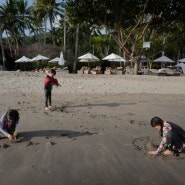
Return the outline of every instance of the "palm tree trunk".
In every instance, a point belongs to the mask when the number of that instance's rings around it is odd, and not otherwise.
[[[76,33],[76,38],[75,51],[75,60],[73,66],[73,73],[76,73],[77,69],[76,70],[77,60],[78,52],[79,46],[78,48],[79,44],[78,45],[79,41],[79,24],[77,24]]]
[[[9,36],[7,32],[8,31],[4,31],[6,32],[7,40],[9,48],[11,58],[13,56],[12,49]]]
[[[44,35],[44,46],[46,43],[46,38],[47,26],[47,20],[45,16],[44,21],[45,25],[43,26],[45,26]]]
[[[66,20],[66,15],[64,18],[64,24],[63,22],[64,30],[64,49],[63,47],[64,50],[64,54],[66,51],[66,25],[67,27]]]
[[[53,46],[55,45],[54,34],[54,28],[52,22],[52,20],[50,20],[51,34]]]
[[[0,43],[2,55],[3,65],[3,70],[7,69],[6,68],[6,64],[5,66],[6,60],[4,51],[4,47],[2,37],[2,29],[0,24],[0,42]],[[1,15],[0,17],[0,22],[1,24]]]
[[[14,53],[15,57],[14,55],[15,61],[17,58],[18,52],[17,54],[18,48],[18,42],[16,36],[14,34],[13,38],[14,36]]]

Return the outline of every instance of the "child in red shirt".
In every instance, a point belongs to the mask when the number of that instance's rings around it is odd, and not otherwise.
[[[56,87],[61,86],[58,82],[59,81],[55,78],[53,77],[56,75],[56,71],[53,69],[51,69],[48,73],[48,75],[46,76],[44,84],[45,84],[44,88],[45,94],[45,110],[47,110],[52,109],[52,105],[51,94],[53,86],[54,85],[58,86]],[[48,107],[48,103],[49,101],[49,105]]]

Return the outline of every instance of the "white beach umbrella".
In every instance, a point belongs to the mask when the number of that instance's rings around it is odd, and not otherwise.
[[[167,57],[163,55],[163,56],[160,57],[154,60],[154,62],[160,62],[161,64],[161,69],[162,67],[162,63],[173,63],[174,61]]]
[[[92,54],[90,53],[88,53],[83,55],[77,58],[80,59],[79,62],[88,62],[88,66],[89,66],[89,62],[93,62],[101,60]]]
[[[59,59],[61,58],[57,57],[47,62],[53,63],[57,63],[61,60]]]
[[[180,62],[185,62],[185,58],[178,60]]]
[[[119,58],[121,59],[112,59],[108,61],[119,62],[125,62],[127,61],[123,58]]]
[[[88,61],[86,62],[90,62],[99,61],[100,59],[93,55],[94,54],[88,53],[83,55],[77,58],[80,59],[80,63],[81,62],[84,62],[82,61],[81,60],[82,59]]]
[[[31,60],[33,61],[45,60],[49,60],[49,58],[41,55],[40,54],[38,55]]]
[[[178,63],[178,64],[174,66],[178,67],[185,67],[185,64],[183,63]]]
[[[65,61],[63,56],[63,52],[60,52],[60,56],[58,64],[62,66],[63,65],[64,65],[66,61]]]
[[[165,56],[162,56],[154,60],[154,62],[162,62],[173,63],[174,61],[169,58]]]
[[[175,66],[177,67],[181,67],[182,70],[185,75],[185,65],[182,61],[182,63],[179,63]]]
[[[88,62],[88,60],[86,59],[80,59],[79,62]]]
[[[27,62],[31,62],[31,59],[27,57],[24,56],[20,58],[15,61],[17,63]]]
[[[15,61],[17,63],[24,63],[24,70],[26,67],[25,68],[25,63],[27,63],[33,61],[29,58],[24,56],[20,58]]]
[[[103,58],[102,60],[106,60],[116,62],[126,62],[126,60],[122,57],[118,55],[117,55],[114,53],[111,54]]]

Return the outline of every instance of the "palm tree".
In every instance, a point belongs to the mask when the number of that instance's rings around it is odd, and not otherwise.
[[[6,3],[0,6],[1,23],[1,47],[3,59],[3,65],[5,69],[6,63],[5,65],[6,61],[5,56],[3,56],[4,49],[2,39],[2,34],[5,30],[5,32],[11,34],[15,36],[15,33],[17,33],[16,28],[16,21],[15,17],[16,13],[16,9],[15,0],[10,1],[6,0]],[[13,38],[16,40],[14,36]]]
[[[29,30],[28,29],[30,30],[32,28],[31,19],[32,19],[31,16],[31,7],[28,7],[28,2],[24,0],[17,0],[16,3],[17,13],[16,17],[17,15],[17,21],[19,22],[19,26],[18,28],[20,32],[24,37],[24,41],[25,41],[26,33],[25,35],[25,30]]]
[[[18,29],[20,24],[18,23],[16,15],[17,15],[16,0],[7,0],[5,4],[1,6],[1,13],[3,17],[4,27],[4,31],[6,32],[9,42],[9,46],[13,44],[15,48],[16,49],[14,51],[16,56],[18,45],[20,36],[19,29]],[[10,39],[13,42],[11,43],[10,44]]]
[[[45,22],[45,31],[46,33],[47,19],[49,19],[51,29],[52,33],[52,37],[53,43],[54,45],[53,28],[53,23],[57,15],[64,16],[64,10],[63,8],[64,4],[62,3],[56,3],[56,0],[36,0],[34,4],[33,3],[33,8],[34,14],[40,22]]]
[[[30,23],[31,18],[30,15],[31,9],[32,8],[28,7],[28,4],[26,0],[6,0],[6,2],[2,5],[0,7],[0,11],[3,22],[3,26],[1,25],[2,30],[0,32],[5,31],[7,37],[6,41],[7,40],[9,45],[11,57],[13,55],[12,52],[12,45],[14,46],[15,58],[17,55],[17,51],[20,44],[21,46],[24,37],[24,41],[25,39],[25,30],[31,28],[31,21]]]
[[[5,68],[6,65],[5,64],[6,60],[4,50],[4,48],[2,36],[2,16],[0,12],[0,41],[1,51],[3,63],[3,70],[5,70],[6,66]]]

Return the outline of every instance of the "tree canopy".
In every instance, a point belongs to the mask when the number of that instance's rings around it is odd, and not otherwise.
[[[80,54],[90,51],[102,58],[110,52],[118,52],[128,60],[132,60],[135,65],[136,73],[139,63],[140,57],[144,54],[152,58],[157,57],[164,53],[174,58],[185,56],[185,49],[184,45],[185,39],[185,3],[181,0],[100,0],[68,0],[59,2],[55,0],[35,0],[32,6],[28,6],[27,0],[6,0],[5,4],[0,5],[0,15],[1,21],[0,28],[0,44],[2,49],[4,42],[10,48],[17,48],[12,51],[12,56],[19,56],[18,48],[22,45],[38,43],[43,45],[50,44],[56,45],[64,49],[68,56],[72,55],[75,59]],[[57,27],[53,26],[53,22],[59,14],[61,19]],[[144,41],[149,41],[151,45],[150,49],[146,50],[143,46]],[[2,38],[2,33],[7,35],[6,39]],[[26,35],[25,30],[29,30],[30,35]],[[4,55],[2,50],[2,57],[4,62]],[[49,21],[50,28],[46,27]]]
[[[87,1],[80,0],[68,0],[66,8],[69,20],[75,24],[80,24],[87,21],[91,25],[105,26],[108,34],[110,34],[125,53],[128,58],[132,60],[137,64],[136,56],[138,56],[141,52],[141,42],[144,39],[154,42],[156,39],[173,32],[174,34],[174,29],[181,34],[184,30],[185,8],[184,2],[180,1],[172,0],[116,0],[118,1],[111,0],[85,0]],[[181,30],[176,28],[181,24]]]

